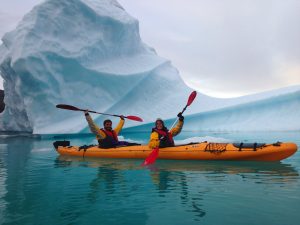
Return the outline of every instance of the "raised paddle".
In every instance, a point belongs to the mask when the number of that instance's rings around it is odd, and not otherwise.
[[[157,147],[152,150],[152,151],[144,161],[141,165],[144,166],[150,165],[154,163],[155,163],[156,159],[157,159],[159,152],[159,148]],[[186,105],[181,112],[182,114],[185,111],[188,106],[190,106],[196,97],[197,93],[196,91],[193,91],[190,95],[188,99],[188,101]],[[177,121],[177,118],[175,122],[172,126],[170,130],[171,130]]]
[[[83,112],[87,111],[91,113],[95,113],[97,114],[113,116],[117,117],[121,117],[128,118],[126,119],[142,122],[144,121],[139,117],[135,116],[128,115],[130,116],[124,116],[112,114],[96,112],[96,111],[87,110],[81,109],[71,105],[61,104],[59,104],[55,106],[57,107],[57,108],[69,110],[76,111],[83,111]]]
[[[182,115],[183,113],[186,109],[189,105],[190,106],[196,97],[197,93],[196,91],[193,91],[190,95],[188,99],[188,101],[186,105],[181,112]],[[171,127],[170,130],[172,129],[178,120],[178,116],[175,121]]]

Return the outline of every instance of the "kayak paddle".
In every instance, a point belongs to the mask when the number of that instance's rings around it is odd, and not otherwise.
[[[189,105],[190,106],[196,97],[197,93],[196,91],[193,91],[190,95],[188,99],[188,101],[186,105],[181,112],[182,115],[183,113],[186,109]],[[178,116],[175,121],[171,127],[170,130],[172,129],[178,120]]]
[[[151,153],[147,157],[141,165],[144,166],[146,166],[154,163],[155,162],[159,152],[159,148],[157,147],[153,149]]]
[[[121,117],[121,115],[110,114],[106,113],[102,113],[94,111],[81,109],[71,105],[61,104],[56,105],[57,108],[69,110],[76,111],[87,111],[91,113],[95,113],[97,114],[113,116],[117,117]],[[128,115],[130,116],[123,116],[123,117],[128,119],[131,120],[142,122],[144,121],[139,117],[135,116]]]
[[[159,147],[157,147],[152,150],[152,151],[147,157],[141,165],[144,166],[145,166],[155,163],[156,160],[158,156],[159,152]],[[190,106],[196,97],[197,93],[196,91],[193,91],[190,95],[189,97],[186,105],[181,112],[182,114],[186,109],[189,105]],[[177,121],[178,117],[175,122],[172,126],[170,130],[171,130]]]

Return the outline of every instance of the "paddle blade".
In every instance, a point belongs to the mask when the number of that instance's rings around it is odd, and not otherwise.
[[[136,121],[143,122],[143,121],[140,117],[134,116],[126,116],[125,118]]]
[[[197,93],[196,91],[193,91],[190,95],[188,99],[187,106],[190,106],[192,102],[193,102],[196,97]]]
[[[156,159],[158,156],[159,152],[159,148],[154,148],[153,150],[145,160],[142,164],[142,166],[145,166],[150,165],[154,163],[155,163]]]
[[[57,107],[57,108],[70,110],[77,111],[82,111],[80,109],[74,106],[63,104],[59,104],[55,106]]]

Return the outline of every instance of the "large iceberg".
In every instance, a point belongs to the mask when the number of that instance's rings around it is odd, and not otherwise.
[[[5,102],[6,108],[0,116],[0,131],[23,131],[41,134],[46,133],[66,133],[85,132],[87,125],[82,113],[55,109],[56,104],[62,103],[106,113],[141,116],[147,124],[159,117],[166,119],[173,118],[182,108],[185,104],[188,96],[192,90],[183,82],[176,68],[167,60],[158,56],[152,48],[143,43],[140,37],[138,21],[129,15],[116,0],[48,0],[37,6],[23,18],[16,29],[4,35],[0,49],[0,73],[4,80]],[[202,118],[203,113],[227,112],[214,110],[237,106],[237,116],[240,104],[251,104],[255,106],[255,102],[279,95],[293,95],[300,87],[295,87],[278,91],[231,99],[217,99],[198,93],[197,99],[185,114],[195,114],[193,118]],[[126,121],[126,127],[136,126],[138,122]],[[100,124],[104,117],[99,116],[94,118]]]
[[[64,103],[104,112],[119,102],[134,89],[144,84],[147,76],[167,76],[158,71],[175,71],[174,76],[163,81],[172,84],[178,82],[183,84],[178,74],[168,61],[157,56],[153,50],[142,43],[139,34],[138,21],[127,14],[123,8],[114,0],[100,0],[96,1],[88,0],[68,0],[64,1],[56,0],[49,0],[35,7],[23,20],[14,31],[6,34],[2,39],[3,43],[0,49],[0,56],[1,74],[4,80],[5,100],[6,108],[1,118],[1,130],[18,131],[27,131],[36,133],[77,132],[87,125],[81,114],[57,110],[54,106],[59,103]],[[115,113],[126,114],[131,110],[125,111]],[[138,114],[143,113],[135,110]],[[135,93],[137,97],[140,93]]]

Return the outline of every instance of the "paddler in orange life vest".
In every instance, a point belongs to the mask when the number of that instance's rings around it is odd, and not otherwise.
[[[158,118],[155,123],[155,127],[152,130],[149,143],[148,146],[152,149],[157,147],[161,148],[168,147],[172,147],[174,146],[174,142],[173,137],[179,134],[180,133],[184,123],[184,118],[180,112],[177,116],[179,117],[179,120],[175,127],[170,130],[170,131],[166,128],[162,119]]]
[[[125,145],[128,143],[126,142],[119,142],[118,139],[118,135],[122,128],[125,122],[124,118],[123,116],[119,117],[121,118],[116,128],[112,129],[112,121],[108,119],[103,122],[103,124],[104,128],[100,128],[96,125],[91,117],[88,112],[89,111],[85,111],[85,117],[88,123],[91,132],[95,134],[98,141],[100,147],[105,148],[111,148],[115,147],[119,145]]]

